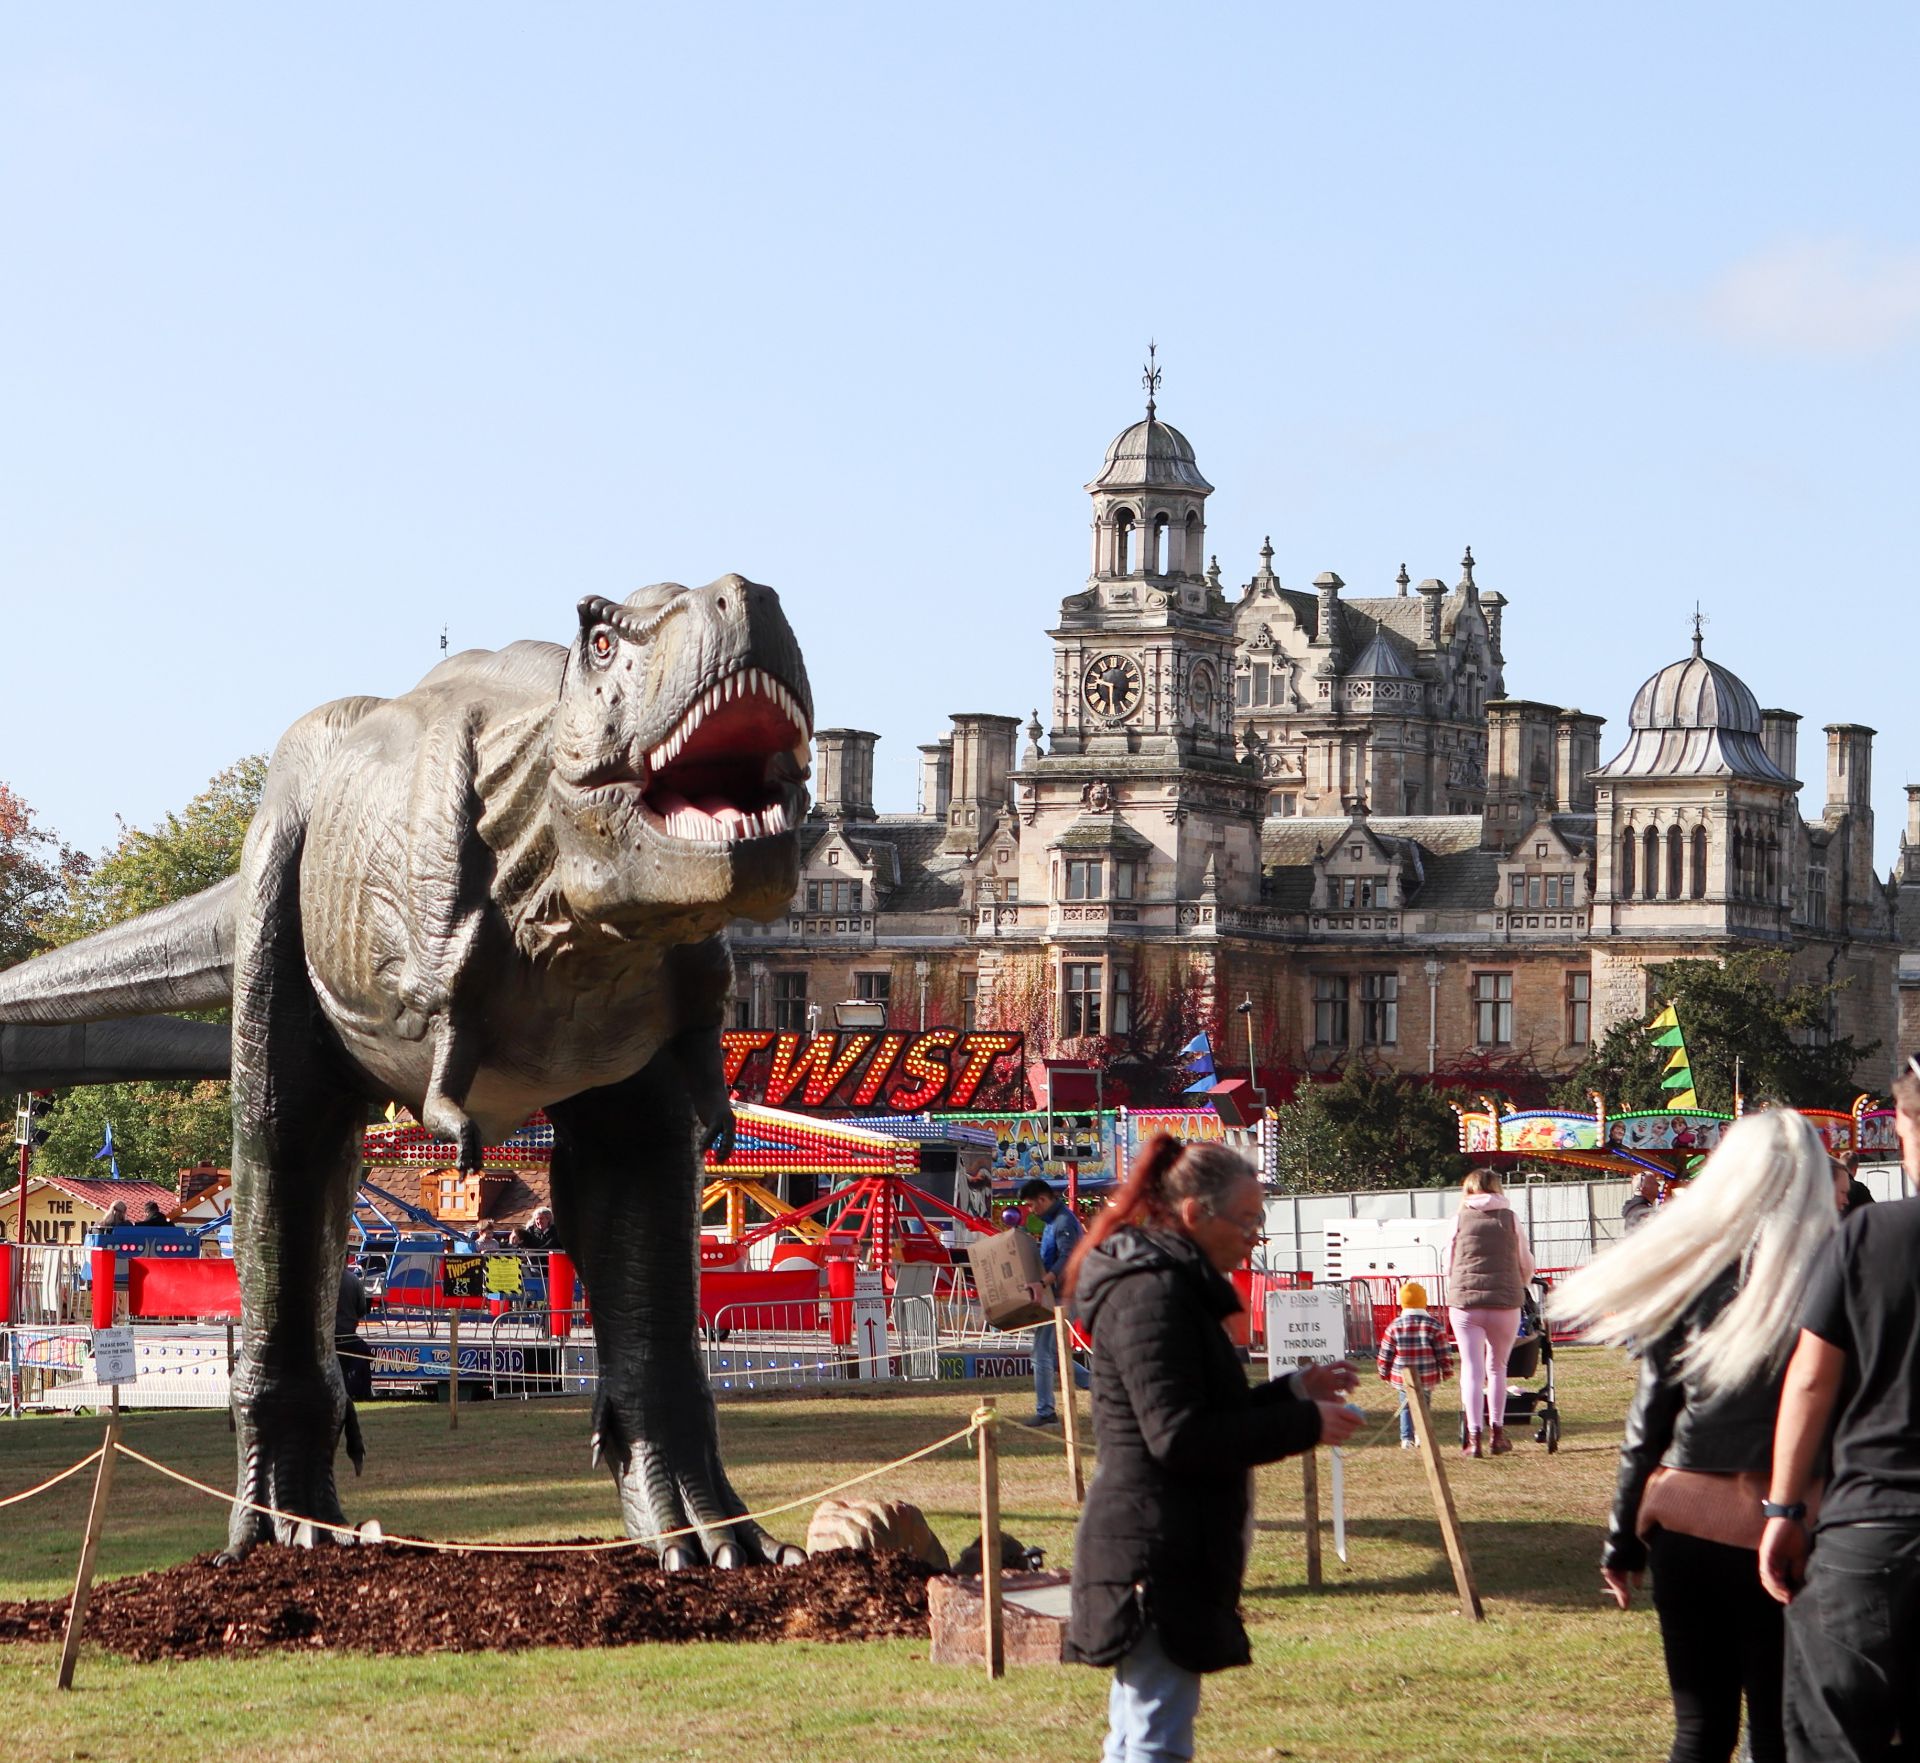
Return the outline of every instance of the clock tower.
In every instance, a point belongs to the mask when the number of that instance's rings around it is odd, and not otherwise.
[[[1052,706],[1045,751],[1037,718],[1013,780],[1021,822],[1018,924],[1043,928],[1062,975],[1104,972],[1111,990],[1123,975],[1144,983],[1152,962],[1175,962],[1155,983],[1164,986],[1207,970],[1227,912],[1258,900],[1263,786],[1253,765],[1235,747],[1232,689],[1236,639],[1231,614],[1205,550],[1205,504],[1211,490],[1184,435],[1157,417],[1158,370],[1149,359],[1147,415],[1113,440],[1092,483],[1092,568],[1084,587],[1066,598],[1053,630]],[[1063,1021],[1071,1022],[1073,988],[1061,979]]]
[[[1086,487],[1093,499],[1092,569],[1085,589],[1065,599],[1054,631],[1052,753],[1233,759],[1232,665],[1235,638],[1229,608],[1206,564],[1204,504],[1213,487],[1199,472],[1191,445],[1180,432],[1156,418],[1157,368],[1149,366],[1147,415],[1112,441],[1099,475]]]

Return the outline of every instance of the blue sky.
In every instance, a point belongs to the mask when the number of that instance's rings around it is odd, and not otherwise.
[[[0,65],[0,576],[8,660],[0,770],[49,824],[89,849],[156,818],[329,696],[401,691],[434,662],[443,624],[456,648],[570,634],[578,597],[739,570],[780,588],[808,653],[820,720],[877,729],[881,807],[914,806],[913,750],[959,709],[1024,713],[1045,699],[1048,624],[1087,571],[1087,479],[1140,404],[1139,363],[1151,335],[1167,369],[1160,410],[1188,434],[1212,483],[1209,542],[1237,587],[1270,532],[1284,582],[1335,568],[1356,592],[1386,592],[1398,566],[1451,581],[1470,541],[1483,587],[1505,593],[1508,690],[1605,714],[1610,754],[1639,680],[1685,650],[1697,598],[1710,652],[1804,721],[1800,769],[1819,812],[1823,722],[1873,724],[1881,867],[1892,861],[1920,756],[1920,708],[1907,682],[1920,263],[1912,105],[1920,15],[1896,6],[1333,7],[406,6],[13,9]]]

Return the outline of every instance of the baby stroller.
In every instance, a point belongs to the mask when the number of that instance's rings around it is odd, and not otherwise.
[[[1508,1386],[1503,1426],[1510,1432],[1532,1426],[1534,1441],[1545,1445],[1550,1454],[1556,1454],[1560,1437],[1560,1416],[1555,1397],[1552,1342],[1536,1292],[1531,1288],[1523,1294],[1520,1329],[1507,1363]],[[1515,1385],[1539,1375],[1544,1365],[1545,1383],[1540,1389],[1519,1388]],[[1537,1275],[1531,1285],[1544,1295],[1549,1281]],[[1467,1418],[1463,1412],[1460,1424],[1462,1446],[1468,1442]]]

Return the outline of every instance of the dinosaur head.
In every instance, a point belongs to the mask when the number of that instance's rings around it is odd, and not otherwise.
[[[768,920],[786,908],[798,879],[798,825],[805,811],[813,707],[800,651],[773,590],[730,574],[702,588],[656,583],[617,603],[591,596],[580,603],[580,631],[569,655],[552,729],[554,819],[561,889],[575,912],[607,924],[681,907],[689,934],[706,934],[736,915]]]

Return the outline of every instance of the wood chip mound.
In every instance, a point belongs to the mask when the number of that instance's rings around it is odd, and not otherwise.
[[[144,1661],[290,1649],[402,1654],[698,1641],[847,1641],[928,1636],[928,1567],[903,1555],[832,1551],[794,1567],[696,1568],[666,1574],[645,1554],[451,1554],[387,1545],[369,1547],[255,1548],[242,1563],[219,1567],[211,1554],[163,1571],[101,1583],[94,1588],[84,1624],[84,1642]],[[59,1642],[64,1628],[67,1599],[0,1603],[0,1642]]]

